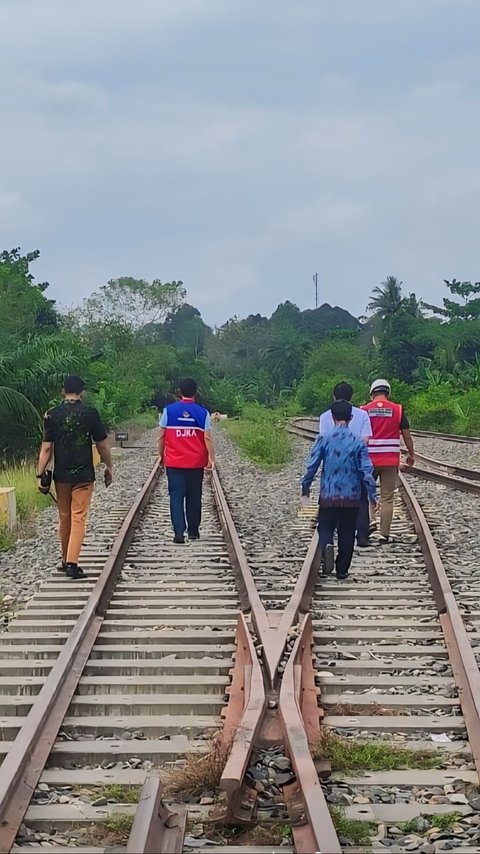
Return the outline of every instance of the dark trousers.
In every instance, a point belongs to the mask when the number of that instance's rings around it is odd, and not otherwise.
[[[367,491],[364,485],[362,483],[360,504],[358,508],[356,525],[357,529],[357,540],[369,540],[369,535],[370,520],[369,513],[369,503]]]
[[[202,489],[204,473],[204,469],[173,468],[166,467],[170,500],[170,510],[172,523],[175,533],[184,534],[186,529],[192,535],[198,534],[201,518]]]
[[[336,561],[336,572],[338,576],[347,576],[353,555],[358,507],[319,507],[318,531],[322,554],[324,554],[326,546],[333,543],[334,534],[336,529],[338,537],[338,549]]]

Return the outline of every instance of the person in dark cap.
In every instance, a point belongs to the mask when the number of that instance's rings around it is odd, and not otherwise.
[[[311,485],[321,464],[322,468],[319,504],[318,531],[322,554],[323,572],[329,575],[335,567],[337,579],[347,579],[353,554],[355,538],[357,514],[361,498],[362,484],[366,489],[370,503],[376,507],[376,487],[373,475],[373,467],[364,441],[355,437],[349,428],[352,415],[352,406],[348,401],[334,401],[331,407],[331,412],[335,425],[334,429],[322,437],[318,437],[312,449],[306,472],[302,481],[302,504],[309,501]],[[333,539],[336,530],[338,537],[338,551],[335,563],[334,559]]]
[[[86,383],[78,376],[70,375],[65,378],[63,389],[64,402],[47,411],[44,417],[43,439],[38,460],[37,474],[40,484],[53,452],[54,460],[54,478],[59,518],[59,535],[62,552],[62,561],[59,569],[69,578],[80,581],[89,578],[78,565],[79,554],[83,543],[89,508],[94,489],[95,475],[92,450],[93,441],[105,466],[104,478],[107,486],[112,482],[112,460],[105,427],[97,410],[82,401]]]

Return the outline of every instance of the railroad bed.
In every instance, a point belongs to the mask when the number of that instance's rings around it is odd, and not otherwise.
[[[155,468],[135,509],[130,510],[111,553],[112,536],[120,527],[127,508],[120,508],[87,539],[80,559],[89,581],[75,583],[54,571],[0,638],[0,713],[2,729],[0,783],[1,804],[0,851],[10,851],[11,830],[24,812],[9,788],[23,762],[17,797],[29,805],[11,851],[102,851],[125,836],[130,816],[135,818],[127,851],[157,851],[145,832],[150,827],[163,838],[164,850],[180,850],[186,824],[185,851],[197,847],[199,822],[208,821],[217,804],[217,782],[189,799],[188,814],[172,795],[169,805],[172,815],[159,821],[159,809],[152,808],[160,792],[157,781],[181,774],[184,788],[190,772],[182,770],[188,757],[211,762],[213,734],[223,733],[214,743],[221,754],[232,748],[225,770],[223,813],[241,815],[248,808],[247,824],[283,822],[284,828],[303,815],[301,779],[297,785],[279,719],[278,689],[270,688],[269,736],[254,745],[268,705],[259,664],[263,659],[273,678],[282,671],[297,637],[288,634],[299,608],[291,610],[286,626],[278,627],[278,611],[274,606],[272,626],[257,593],[218,480],[206,483],[202,538],[183,547],[173,545],[166,492]],[[86,657],[67,662],[64,679],[73,683],[72,696],[54,704],[52,680],[96,595],[92,626],[96,638]],[[325,813],[329,833],[336,839],[317,778],[313,801],[314,812]],[[143,518],[123,555],[122,538],[144,505]],[[47,720],[46,729],[33,733],[32,717]],[[296,520],[294,526],[308,540],[309,522]],[[231,849],[219,843],[213,847],[218,854]],[[173,848],[169,825],[177,825]],[[252,610],[252,620],[241,617],[242,610]],[[265,561],[258,572],[273,572]],[[27,735],[34,733],[32,744],[27,747]],[[269,601],[275,604],[276,591],[271,592]],[[288,796],[281,791],[289,783]]]
[[[222,469],[227,498],[216,476],[206,484],[202,540],[181,547],[172,545],[165,488],[154,469],[137,504],[144,516],[127,549],[108,548],[125,512],[124,507],[86,543],[82,562],[93,581],[77,585],[53,573],[0,639],[0,698],[5,761],[0,771],[0,804],[6,803],[5,768],[16,777],[14,756],[45,691],[92,600],[97,595],[92,627],[98,633],[85,661],[75,661],[73,695],[58,718],[47,766],[37,781],[33,769],[43,767],[37,745],[23,777],[33,796],[13,851],[156,852],[205,850],[265,854],[273,850],[341,854],[417,851],[427,854],[480,850],[480,799],[477,773],[480,760],[480,690],[474,698],[475,680],[462,669],[455,610],[438,566],[432,569],[430,554],[398,498],[394,532],[399,540],[386,547],[358,551],[348,582],[320,576],[317,534],[309,545],[316,507],[294,513],[281,507],[282,533],[268,541],[268,516],[252,535],[240,495],[248,483],[267,498],[266,474],[239,471],[237,487]],[[213,743],[228,759],[218,782],[189,797],[171,792],[163,808],[158,777],[167,786],[187,762],[187,775],[196,773],[192,760],[211,761]],[[389,758],[395,770],[375,770],[381,743]],[[117,568],[103,595],[97,592],[109,566]],[[337,810],[338,838],[325,803]],[[127,848],[122,840],[132,816],[136,816]],[[295,465],[300,465],[309,446],[299,443]],[[282,502],[281,479],[275,478],[273,493]],[[222,827],[225,818],[238,828],[229,834]],[[240,527],[237,532],[230,514],[227,497]],[[294,839],[291,847],[281,844],[284,835]],[[49,753],[47,727],[45,760]]]
[[[151,768],[164,768],[190,752],[208,751],[207,739],[222,726],[220,714],[225,704],[235,640],[238,601],[233,573],[210,491],[207,486],[201,540],[180,549],[172,544],[165,490],[157,489],[126,557],[124,568],[95,644],[85,666],[78,687],[24,821],[25,833],[18,842],[33,838],[30,833],[48,833],[55,828],[52,844],[78,842],[93,835],[87,826],[92,822],[104,822],[109,815],[135,813],[135,807],[107,803],[109,795],[115,795],[114,787],[141,787]],[[0,638],[0,708],[2,731],[1,753],[6,754],[83,607],[108,556],[98,536],[87,540],[80,560],[92,581],[74,584],[58,573],[52,575]],[[117,521],[126,514],[119,511]]]

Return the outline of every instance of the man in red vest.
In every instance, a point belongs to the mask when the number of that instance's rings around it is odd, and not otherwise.
[[[165,407],[160,421],[159,442],[159,459],[166,469],[170,500],[170,509],[175,543],[184,545],[186,529],[190,540],[198,540],[201,517],[202,489],[205,469],[213,470],[215,463],[215,458],[210,415],[206,408],[196,402],[197,384],[193,378],[186,378],[180,384],[181,399]]]
[[[374,468],[374,477],[380,479],[380,501],[381,505],[380,536],[380,543],[388,543],[393,514],[394,494],[400,461],[400,434],[403,438],[408,452],[407,465],[414,465],[415,457],[413,441],[410,431],[410,425],[401,405],[390,400],[391,386],[385,378],[373,381],[370,390],[372,401],[362,407],[369,414],[372,430],[372,435],[368,443],[369,454]]]

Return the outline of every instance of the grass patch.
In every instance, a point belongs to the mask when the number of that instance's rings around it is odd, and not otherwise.
[[[118,784],[111,784],[101,788],[99,797],[106,797],[109,801],[113,801],[117,803],[130,804],[138,803],[140,796],[140,789],[136,787]]]
[[[435,828],[440,832],[448,832],[453,825],[463,818],[463,814],[452,810],[451,812],[429,815],[427,814],[420,816],[424,819],[429,822],[430,826]],[[418,832],[417,824],[418,817],[407,822],[402,823],[398,826],[406,833],[414,833]]]
[[[350,843],[356,845],[369,844],[372,832],[376,829],[376,825],[366,821],[354,820],[347,819],[343,809],[336,806],[329,806],[329,808],[333,823],[338,836],[349,840]]]
[[[0,526],[0,552],[10,550],[15,544],[15,537],[12,531],[8,530],[5,526]]]
[[[264,469],[270,470],[279,468],[290,460],[292,453],[292,439],[285,429],[285,419],[281,417],[279,413],[265,408],[257,404],[251,404],[244,407],[239,420],[221,422],[224,429],[246,457]]]
[[[427,817],[430,822],[432,827],[436,827],[439,831],[446,831],[450,829],[452,825],[456,823],[463,818],[462,813],[451,811],[453,812],[436,814]]]
[[[17,519],[21,522],[29,521],[40,511],[50,504],[50,499],[42,494],[38,491],[38,482],[36,478],[36,468],[35,463],[24,461],[14,466],[9,466],[0,470],[0,485],[14,487],[15,489],[17,512]]]
[[[134,817],[130,815],[116,814],[108,817],[105,822],[106,828],[111,832],[123,835],[127,835],[130,833],[133,823]]]
[[[184,765],[180,768],[174,768],[166,779],[164,786],[164,793],[169,796],[192,797],[200,796],[206,790],[215,790],[219,788],[221,777],[225,766],[229,751],[228,747],[221,740],[211,742],[209,750],[206,754],[187,754]]]
[[[36,515],[50,505],[51,499],[47,496],[42,495],[38,490],[38,482],[35,476],[36,472],[36,467],[33,462],[23,461],[17,464],[5,467],[0,469],[0,486],[14,487],[15,491],[17,514],[17,529],[13,531],[8,530],[5,526],[0,526],[0,551],[5,551],[12,548],[25,526],[32,522]]]
[[[329,760],[334,771],[345,771],[366,770],[370,771],[393,770],[408,768],[428,769],[441,767],[442,758],[439,751],[413,751],[397,746],[386,741],[355,741],[343,738],[327,730],[323,734],[320,742],[314,754],[315,758]]]

